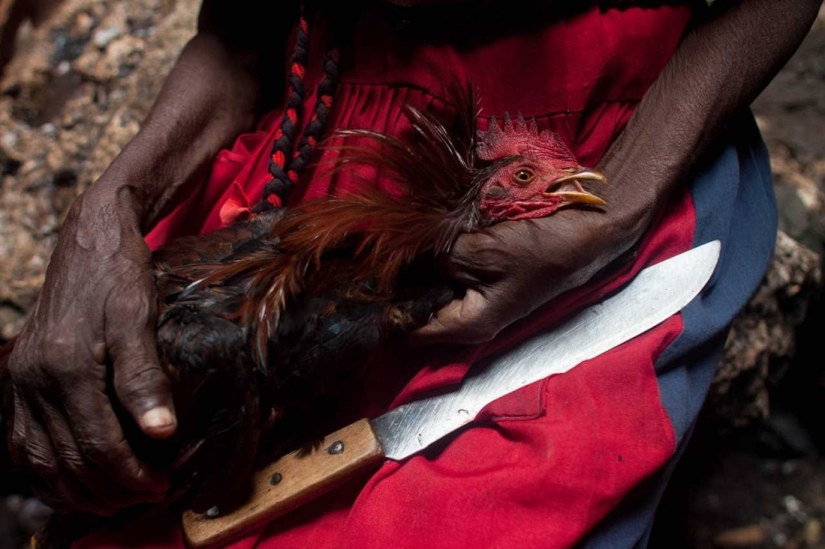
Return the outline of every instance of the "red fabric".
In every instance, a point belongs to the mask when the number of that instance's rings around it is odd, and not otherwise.
[[[234,544],[236,548],[347,547],[568,547],[583,536],[635,486],[671,458],[676,440],[659,398],[653,362],[682,329],[678,315],[644,335],[569,372],[526,387],[491,404],[482,414],[489,421],[402,463],[386,462],[375,474],[332,493]],[[665,7],[656,9],[590,10],[566,20],[553,20],[535,30],[483,40],[457,30],[457,41],[417,41],[397,34],[380,9],[366,10],[360,18],[354,46],[347,56],[332,122],[333,127],[366,128],[398,135],[409,126],[400,109],[404,103],[445,111],[443,83],[470,78],[480,92],[482,112],[481,127],[486,130],[487,116],[518,112],[537,119],[539,128],[558,132],[585,166],[594,166],[632,114],[633,108],[673,53],[691,15],[688,8]],[[501,335],[496,341],[453,357],[386,367],[372,381],[361,414],[373,415],[459,381],[475,359],[516,342],[559,321],[566,314],[615,290],[642,268],[691,248],[695,213],[688,194],[677,198],[641,247],[635,261],[614,278],[565,295]],[[207,184],[159,223],[146,239],[155,248],[176,235],[211,231],[245,215],[266,183],[269,149],[279,116],[272,112],[253,133],[239,137],[232,149],[219,153]],[[348,192],[365,180],[386,187],[381,175],[365,169],[356,176],[343,172],[331,176],[323,171],[336,154],[326,150],[318,167],[308,172],[296,190],[295,202]],[[145,547],[180,547],[180,532],[168,530],[151,543],[133,533],[103,534],[84,540],[83,548],[138,544]],[[306,75],[309,86],[318,83],[324,31],[315,33]],[[307,112],[311,111],[315,96],[307,98]]]

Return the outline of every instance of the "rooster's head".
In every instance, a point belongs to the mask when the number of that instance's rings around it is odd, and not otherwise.
[[[509,116],[505,116],[504,129],[500,128],[495,118],[491,118],[487,132],[478,131],[479,140],[476,150],[478,158],[491,164],[484,176],[484,183],[481,188],[479,210],[488,223],[509,220],[531,219],[547,216],[564,207],[578,205],[602,207],[606,204],[603,200],[583,189],[580,182],[587,181],[607,182],[603,174],[581,167],[574,155],[557,134],[546,130],[539,133],[534,120],[529,126],[520,116],[515,126]]]

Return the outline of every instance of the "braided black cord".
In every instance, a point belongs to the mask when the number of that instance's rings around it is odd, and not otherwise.
[[[309,163],[314,149],[323,136],[339,81],[339,50],[334,44],[329,47],[324,60],[323,77],[317,88],[317,96],[313,115],[305,129],[294,154],[290,157],[303,113],[303,104],[306,96],[305,79],[306,66],[309,54],[310,31],[303,2],[300,8],[301,15],[288,80],[288,95],[283,116],[279,127],[275,134],[268,170],[273,178],[265,185],[261,200],[252,211],[261,213],[284,205],[302,172]]]

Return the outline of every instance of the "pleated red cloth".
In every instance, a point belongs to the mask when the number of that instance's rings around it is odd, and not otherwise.
[[[567,373],[530,385],[489,405],[482,414],[488,421],[402,463],[388,461],[369,478],[362,478],[238,541],[232,548],[302,548],[569,547],[581,539],[637,485],[668,461],[676,448],[673,430],[660,400],[653,363],[683,328],[678,314],[655,329]],[[351,48],[344,50],[342,80],[331,118],[331,128],[360,128],[400,135],[410,126],[401,109],[406,103],[450,114],[449,83],[472,81],[481,99],[480,129],[486,129],[490,116],[519,113],[560,134],[585,166],[595,166],[631,116],[636,105],[673,54],[692,14],[689,6],[623,10],[590,8],[564,17],[553,15],[497,20],[482,13],[460,24],[449,18],[439,24],[398,28],[398,21],[385,9],[376,5],[360,13]],[[493,342],[452,357],[409,359],[397,364],[387,363],[365,391],[363,407],[352,415],[373,415],[459,381],[475,360],[553,325],[566,314],[615,290],[643,268],[691,248],[695,215],[689,193],[677,197],[645,239],[635,260],[614,277],[567,294],[503,333]],[[266,180],[269,149],[281,113],[272,112],[262,121],[255,132],[240,136],[231,149],[220,152],[204,185],[173,209],[146,237],[153,248],[178,235],[208,232],[243,217],[260,196]],[[325,151],[295,189],[293,203],[346,193],[367,182],[386,189],[389,182],[372,171],[325,173],[336,153]],[[95,534],[82,542],[81,547],[178,547],[183,544],[178,528],[157,532],[121,531]],[[306,81],[317,84],[328,31],[322,21],[313,36]],[[314,93],[306,99],[306,112],[313,111]]]

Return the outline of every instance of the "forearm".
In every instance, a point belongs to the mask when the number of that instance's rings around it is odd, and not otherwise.
[[[607,153],[600,166],[609,180],[618,183],[607,191],[612,213],[629,231],[638,233],[647,225],[655,210],[685,179],[695,162],[724,132],[726,123],[738,112],[749,105],[776,74],[797,48],[815,20],[820,0],[743,0],[728,7],[691,31],[685,38],[662,73],[644,97],[624,131]]]
[[[278,20],[262,17],[260,7],[251,0],[238,0],[230,6],[222,0],[206,0],[201,11],[198,33],[184,49],[163,87],[140,131],[113,162],[92,189],[94,196],[88,202],[111,204],[126,217],[133,217],[144,232],[155,220],[173,196],[191,183],[205,176],[212,159],[220,149],[229,145],[238,134],[251,128],[262,109],[268,107],[265,101],[280,97],[278,86],[282,85],[284,70],[284,49],[293,18],[286,7]]]
[[[140,131],[126,146],[95,185],[99,191],[117,191],[119,206],[133,208],[143,228],[150,225],[173,194],[194,179],[204,175],[209,161],[220,148],[231,142],[232,138],[252,125],[260,93],[260,85],[250,73],[233,68],[229,52],[214,36],[198,35],[188,44],[164,85],[161,92]]]

